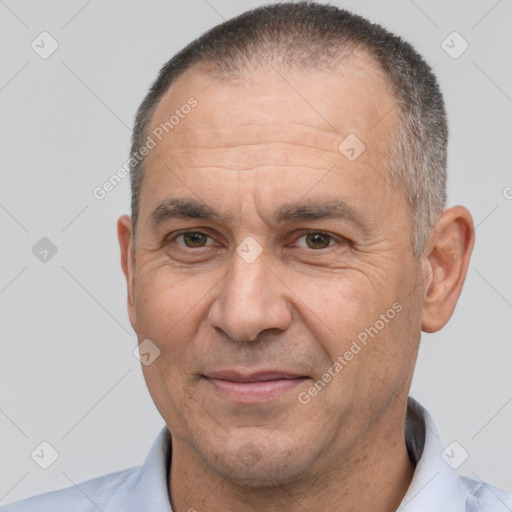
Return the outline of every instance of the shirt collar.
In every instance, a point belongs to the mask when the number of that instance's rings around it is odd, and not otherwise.
[[[159,433],[150,450],[143,465],[139,469],[134,479],[134,483],[129,492],[114,508],[117,512],[139,512],[142,510],[150,510],[153,512],[172,512],[169,500],[168,491],[168,477],[172,453],[172,444],[171,435],[166,425]]]
[[[467,497],[467,491],[460,477],[441,457],[443,446],[431,416],[421,405],[412,398],[408,398],[405,433],[406,443],[409,454],[416,466],[413,478],[397,512],[429,512],[435,511],[454,512],[464,511]],[[168,471],[172,455],[172,444],[171,435],[167,427],[163,427],[153,444],[144,464],[140,469],[133,487],[118,508],[124,512],[138,512],[142,510],[151,510],[155,512],[172,512],[168,495]]]
[[[399,507],[397,512],[417,512],[448,511],[453,512],[464,511],[467,497],[467,490],[462,478],[442,459],[443,445],[432,418],[426,410],[417,402],[409,396],[406,420],[406,442],[409,453],[416,466],[412,481]]]

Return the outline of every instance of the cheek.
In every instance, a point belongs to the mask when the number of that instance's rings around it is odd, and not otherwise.
[[[190,320],[204,306],[208,290],[212,288],[205,276],[189,275],[183,275],[164,265],[153,271],[149,266],[137,276],[137,282],[135,296],[135,306],[137,318],[139,339],[154,336],[154,341],[163,343],[170,339],[176,340],[176,346],[180,345],[179,340],[184,340],[184,332],[191,328]]]
[[[323,350],[325,357],[321,368],[317,368],[316,378],[329,377],[326,372],[337,375],[331,390],[341,393],[346,393],[348,388],[359,388],[359,391],[368,390],[380,381],[392,383],[403,378],[402,371],[411,358],[412,334],[411,324],[414,315],[396,284],[391,284],[384,280],[372,279],[370,275],[350,268],[341,275],[332,275],[302,283],[295,279],[294,291],[301,300],[300,315],[311,333]]]
[[[166,381],[175,388],[175,384],[186,387],[193,383],[198,370],[198,361],[207,362],[210,335],[211,331],[205,323],[215,291],[216,285],[222,277],[222,272],[181,273],[167,265],[154,266],[148,265],[138,277],[135,301],[137,320],[137,333],[139,340],[149,339],[156,344],[160,352],[158,359],[151,366],[143,367],[148,384],[163,389]]]
[[[201,315],[206,314],[205,307],[209,286],[205,279],[194,276],[181,276],[168,267],[162,266],[154,271],[148,266],[138,277],[135,300],[139,341],[149,339],[158,347],[159,355],[150,365],[142,365],[143,374],[149,391],[157,408],[164,419],[175,425],[184,425],[188,408],[192,406],[190,395],[190,360],[199,327]],[[180,426],[176,433],[181,432]]]
[[[359,271],[351,269],[345,269],[337,274],[333,273],[317,278],[297,279],[297,275],[293,280],[293,291],[296,297],[295,306],[315,338],[320,341],[325,339],[330,346],[323,346],[329,352],[342,350],[348,341],[366,328],[372,325],[379,319],[379,315],[391,307],[394,301],[392,290],[376,288],[368,276]]]

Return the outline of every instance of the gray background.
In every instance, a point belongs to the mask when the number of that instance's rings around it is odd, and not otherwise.
[[[1,353],[0,358],[0,503],[5,504],[31,495],[68,486],[91,477],[141,464],[163,422],[148,395],[138,360],[131,353],[137,344],[126,314],[126,287],[120,266],[115,224],[118,216],[129,211],[129,184],[127,178],[100,202],[91,193],[127,160],[131,122],[136,108],[161,65],[188,42],[222,20],[265,2],[212,0],[126,2],[85,0],[43,2],[0,0],[1,63],[0,88],[2,161],[0,196],[0,226],[2,237],[0,276]],[[405,0],[335,2],[388,27],[414,44],[435,69],[446,98],[451,134],[449,153],[449,202],[468,205],[475,218],[477,242],[462,297],[449,325],[437,334],[423,336],[412,393],[433,415],[446,446],[456,440],[470,454],[458,472],[512,491],[512,342],[512,233],[512,186],[510,143],[512,117],[511,0],[449,1]],[[29,456],[42,441],[48,441],[60,454],[55,463],[44,471]],[[30,46],[42,31],[48,31],[60,46],[48,59],[42,59]],[[455,30],[469,43],[469,48],[455,60],[444,51],[440,43]],[[39,261],[31,249],[42,237],[48,237],[59,251],[46,262]]]

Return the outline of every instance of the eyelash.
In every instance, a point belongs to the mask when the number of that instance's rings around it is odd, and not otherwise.
[[[323,231],[305,230],[300,232],[299,236],[294,240],[295,243],[302,238],[308,235],[313,234],[318,234],[329,238],[331,242],[346,243],[349,241],[343,237],[339,237]],[[213,238],[206,233],[200,231],[190,230],[178,232],[171,238],[166,241],[166,245],[170,245],[170,244],[175,242],[178,237],[183,236],[187,234],[193,234],[195,233],[204,235],[211,239]],[[180,244],[179,246],[185,250],[190,249],[202,249],[209,246],[207,245],[195,248]],[[319,249],[311,249],[313,251],[319,251],[331,249],[334,245],[328,245],[327,247]],[[302,247],[302,249],[309,249],[311,248],[306,247]]]

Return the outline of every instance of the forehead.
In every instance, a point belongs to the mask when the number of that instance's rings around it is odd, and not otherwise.
[[[383,165],[389,149],[391,136],[397,121],[396,104],[383,73],[367,57],[354,57],[339,69],[328,71],[311,70],[287,72],[274,68],[250,70],[241,81],[216,78],[198,69],[189,69],[172,85],[159,103],[152,118],[149,132],[157,143],[146,158],[146,173],[140,197],[154,205],[173,194],[171,188],[183,185],[185,181],[195,187],[222,190],[232,185],[233,172],[239,175],[237,183],[252,186],[265,175],[266,190],[286,187],[292,189],[295,183],[289,178],[311,170],[313,182],[317,180],[317,174],[336,167],[362,184],[363,188],[385,186],[385,180],[375,174],[384,174]],[[362,154],[355,160],[350,160],[347,144]],[[252,170],[260,172],[259,178],[246,172]],[[327,178],[321,185],[329,186]],[[292,199],[297,191],[290,191]],[[340,183],[338,174],[336,186]]]
[[[370,145],[388,138],[390,129],[396,121],[394,113],[396,103],[390,91],[389,83],[384,74],[372,60],[363,54],[354,54],[343,66],[331,71],[306,70],[298,71],[284,71],[272,66],[248,70],[238,80],[213,76],[193,67],[183,73],[169,89],[158,104],[150,124],[150,132],[160,129],[162,140],[150,157],[158,155],[158,150],[174,146],[180,149],[201,145],[209,137],[218,147],[249,144],[253,141],[277,140],[281,137],[290,138],[300,144],[332,148],[333,142],[340,142],[349,134],[355,134]],[[191,97],[197,105],[191,113],[187,105]]]

